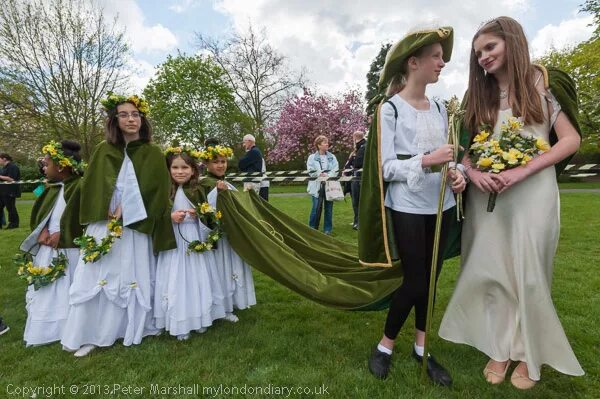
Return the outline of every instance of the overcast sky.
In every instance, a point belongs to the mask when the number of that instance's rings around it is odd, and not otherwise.
[[[233,30],[244,30],[250,20],[256,28],[265,28],[272,46],[289,58],[292,67],[307,69],[311,88],[332,93],[352,87],[365,91],[367,72],[382,43],[401,39],[406,32],[420,26],[449,25],[455,28],[454,52],[451,60],[444,69],[439,83],[429,88],[427,94],[447,98],[454,94],[461,97],[466,87],[468,68],[468,55],[472,36],[482,22],[501,15],[512,16],[524,26],[533,56],[542,55],[552,47],[561,49],[588,39],[593,31],[591,16],[577,12],[583,0],[447,0],[443,1],[421,0],[394,1],[384,0],[152,0],[98,0],[109,16],[118,15],[119,22],[126,30],[133,56],[132,65],[135,71],[134,86],[141,90],[153,75],[157,65],[164,61],[167,55],[182,52],[194,54],[194,32],[215,37],[223,37]]]

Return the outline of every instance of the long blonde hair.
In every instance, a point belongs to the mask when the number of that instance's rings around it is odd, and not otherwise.
[[[500,38],[505,41],[505,62],[509,83],[508,90],[512,97],[512,112],[514,116],[522,118],[525,124],[542,123],[544,118],[541,100],[535,85],[536,68],[530,61],[527,39],[521,26],[517,21],[509,17],[501,16],[483,25],[473,37],[470,58],[469,82],[465,100],[465,126],[474,134],[481,125],[495,126],[500,105],[500,90],[496,78],[491,74],[486,74],[483,68],[479,65],[473,44],[478,37],[483,34],[490,34]]]

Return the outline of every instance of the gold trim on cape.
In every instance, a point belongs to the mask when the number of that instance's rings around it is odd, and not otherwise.
[[[378,116],[377,121],[377,159],[378,157],[377,167],[379,184],[380,198],[380,208],[382,224],[383,241],[385,254],[388,263],[371,263],[365,262],[359,259],[359,263],[364,266],[385,267],[391,267],[393,266],[389,249],[389,244],[387,232],[387,223],[384,204],[385,194],[383,191],[382,159],[381,152],[381,108],[384,103],[382,100],[377,109]]]

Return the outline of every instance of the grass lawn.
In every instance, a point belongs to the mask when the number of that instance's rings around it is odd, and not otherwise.
[[[431,350],[454,376],[454,388],[446,389],[421,384],[419,367],[410,356],[414,321],[411,315],[399,337],[390,375],[386,381],[378,381],[369,374],[366,364],[371,349],[381,336],[386,313],[337,311],[313,303],[284,288],[258,272],[254,273],[258,305],[248,310],[237,312],[241,322],[235,324],[219,321],[203,335],[196,334],[188,341],[180,342],[169,336],[146,338],[141,345],[126,348],[120,342],[110,348],[96,350],[87,358],[77,359],[55,344],[33,348],[24,348],[22,337],[26,316],[24,294],[26,285],[17,278],[11,259],[19,243],[28,233],[24,222],[19,230],[0,230],[0,313],[12,329],[0,338],[0,398],[17,398],[20,387],[56,387],[52,397],[145,398],[197,397],[183,394],[151,394],[151,383],[161,388],[198,385],[201,397],[226,397],[229,389],[246,389],[246,397],[256,386],[275,394],[277,387],[308,389],[304,394],[292,394],[288,397],[376,398],[547,398],[598,397],[600,390],[600,279],[598,275],[600,224],[600,194],[561,194],[562,229],[553,282],[553,294],[557,311],[576,354],[587,374],[583,377],[568,377],[544,366],[541,383],[529,392],[519,392],[507,382],[499,386],[488,386],[481,374],[486,357],[470,347],[448,343],[434,336]],[[436,331],[458,274],[458,263],[456,259],[446,263],[440,281],[434,325]],[[334,236],[342,240],[356,241],[356,232],[351,229],[351,206],[349,201],[334,205]],[[310,209],[309,197],[274,197],[271,202],[293,217],[306,222]],[[27,221],[32,204],[20,202],[19,209],[22,220]],[[220,387],[222,394],[211,396],[203,387]],[[71,385],[80,390],[76,396],[69,393]],[[37,397],[51,397],[39,391]],[[115,390],[114,384],[119,384],[122,390]]]

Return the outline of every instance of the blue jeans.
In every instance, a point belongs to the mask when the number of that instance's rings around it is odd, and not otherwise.
[[[324,208],[324,224],[323,229],[324,233],[331,233],[332,229],[332,219],[333,205],[333,201],[327,201],[323,198]],[[312,200],[312,209],[310,215],[309,222],[309,226],[317,230],[317,225],[320,220],[317,220],[317,207],[319,199],[317,197],[311,196]]]

